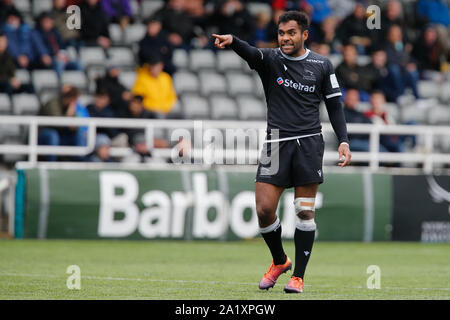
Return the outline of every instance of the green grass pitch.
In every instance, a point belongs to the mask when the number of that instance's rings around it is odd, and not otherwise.
[[[265,299],[433,299],[450,299],[450,246],[446,244],[397,243],[316,242],[306,272],[304,294],[287,295],[282,291],[292,272],[282,275],[273,289],[262,291],[258,289],[259,280],[271,262],[268,249],[260,238],[252,241],[225,242],[195,241],[191,242],[173,241],[129,241],[9,240],[0,240],[0,299],[147,299],[156,300],[191,299],[205,300],[210,299]],[[69,265],[79,265],[81,272],[81,290],[69,290],[66,285],[67,277],[66,270]],[[378,265],[381,271],[381,289],[368,289],[366,284],[369,276],[366,269],[370,265]],[[284,241],[286,253],[294,259],[294,245],[292,241]]]

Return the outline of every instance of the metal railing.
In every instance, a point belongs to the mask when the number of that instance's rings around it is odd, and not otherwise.
[[[28,128],[28,141],[27,145],[15,144],[0,144],[0,154],[13,154],[28,155],[28,161],[32,164],[36,163],[39,155],[85,156],[94,151],[97,128],[144,129],[148,146],[152,148],[155,129],[161,129],[193,131],[194,140],[199,131],[202,136],[207,130],[216,129],[223,130],[227,129],[236,130],[256,130],[258,138],[257,147],[244,149],[223,149],[225,157],[233,159],[240,155],[246,155],[250,161],[256,163],[265,136],[266,122],[262,121],[183,120],[94,118],[49,117],[29,116],[0,116],[0,125],[20,125]],[[358,152],[352,151],[352,162],[368,163],[372,172],[378,170],[381,162],[394,162],[403,164],[412,163],[421,164],[424,172],[430,174],[435,164],[450,164],[450,153],[442,153],[435,149],[435,140],[437,136],[450,136],[450,126],[394,125],[347,124],[349,134],[369,134],[370,150],[367,152]],[[83,147],[71,146],[50,146],[38,145],[39,127],[72,127],[83,126],[87,127],[87,145]],[[399,135],[413,135],[419,138],[420,151],[399,153],[379,152],[380,135],[386,134]],[[197,143],[193,142],[192,152],[193,158],[200,161],[204,160],[205,154],[205,143]],[[338,155],[336,151],[326,149],[324,155],[324,162],[337,162]],[[173,148],[166,149],[154,149],[152,154],[168,158],[173,154]],[[111,148],[111,155],[116,156],[124,156],[131,152],[131,148]],[[333,129],[329,123],[323,123],[321,131],[325,134],[333,133]],[[172,140],[178,139],[175,133]]]

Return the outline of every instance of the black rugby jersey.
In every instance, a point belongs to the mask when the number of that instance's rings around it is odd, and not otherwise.
[[[234,36],[230,47],[247,62],[250,68],[257,71],[261,79],[264,89],[268,109],[267,113],[268,133],[275,129],[279,130],[280,138],[319,133],[321,129],[319,107],[321,100],[328,100],[342,95],[331,62],[325,57],[306,49],[306,53],[298,57],[289,56],[283,53],[280,48],[255,48]],[[339,110],[333,110],[334,113],[341,113],[336,116],[330,115],[330,120],[338,138],[339,142],[348,141],[345,122],[342,107],[339,101]]]

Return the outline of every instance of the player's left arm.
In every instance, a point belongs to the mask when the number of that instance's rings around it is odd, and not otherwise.
[[[351,154],[349,146],[349,139],[348,139],[346,123],[342,103],[340,99],[342,95],[338,82],[335,75],[333,66],[328,59],[325,64],[325,74],[322,86],[322,91],[330,121],[339,142],[338,153],[339,151],[339,166],[343,167],[349,164],[351,159]]]

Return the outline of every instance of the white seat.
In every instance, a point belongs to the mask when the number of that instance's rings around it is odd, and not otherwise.
[[[11,114],[11,101],[9,96],[7,95],[9,94],[0,93],[0,114],[5,114],[3,115],[10,114]]]
[[[146,33],[146,27],[144,24],[136,23],[134,24],[128,25],[125,30],[124,41],[127,44],[135,44],[139,42],[139,41],[143,39]]]
[[[428,112],[428,124],[433,125],[450,125],[450,107],[446,106],[439,105],[439,106],[432,107]]]
[[[222,50],[218,52],[217,53],[217,69],[220,71],[224,72],[230,70],[243,70],[242,60],[234,51],[230,50]]]
[[[18,69],[15,71],[15,75],[19,81],[23,84],[26,84],[31,82],[31,77],[29,71],[25,69]]]
[[[200,88],[199,81],[197,77],[194,73],[186,71],[179,71],[175,73],[173,77],[173,81],[175,89],[178,94],[182,94],[188,92],[196,92],[198,93]]]
[[[247,8],[250,13],[253,17],[255,17],[261,12],[267,13],[270,17],[272,14],[272,10],[270,5],[266,3],[254,2],[248,2],[247,4]]]
[[[14,0],[14,6],[19,12],[23,13],[27,13],[31,12],[31,5],[30,0]]]
[[[322,100],[319,106],[319,115],[321,123],[329,123],[330,121],[327,109],[325,104]]]
[[[425,124],[427,121],[427,109],[423,108],[418,108],[417,106],[411,105],[410,106],[406,106],[402,107],[400,115],[400,118],[402,123],[406,123],[410,121],[415,121],[420,124]]]
[[[227,91],[227,86],[225,77],[220,74],[213,72],[201,72],[199,75],[200,82],[201,92],[204,95],[208,95],[212,93],[226,93]]]
[[[239,115],[239,119],[244,120],[266,120],[266,107],[261,99],[258,99],[252,96],[240,96],[235,100],[237,100]]]
[[[188,67],[188,64],[189,60],[187,51],[183,49],[175,49],[173,52],[173,58],[172,58],[174,65],[178,68],[182,68],[184,69]]]
[[[253,94],[255,91],[254,81],[251,76],[243,73],[230,72],[226,74],[227,84],[228,84],[229,92],[233,97],[239,94]]]
[[[135,71],[121,71],[119,74],[119,80],[128,90],[132,90],[136,81],[136,79],[137,75]]]
[[[211,118],[216,120],[225,119],[235,120],[238,119],[238,108],[236,102],[228,96],[213,96],[210,98],[211,114]]]
[[[48,89],[42,90],[39,94],[39,99],[42,106],[55,97],[59,94],[59,92],[56,88],[54,89]]]
[[[206,99],[200,96],[193,94],[187,94],[180,97],[183,104],[183,109],[185,119],[209,119],[210,115],[208,103]]]
[[[58,88],[59,84],[58,76],[54,70],[34,70],[31,75],[32,81],[35,91],[39,93],[41,90],[49,88],[55,89]]]
[[[255,93],[258,97],[263,98],[265,98],[264,88],[261,80],[258,74],[254,74],[253,77],[253,81],[255,88]]]
[[[92,95],[91,95],[84,94],[80,96],[78,100],[81,105],[86,107],[87,106],[93,102],[94,98]]]
[[[450,102],[450,81],[447,81],[442,84],[441,95],[441,97],[442,101],[447,103]]]
[[[13,95],[12,101],[13,107],[13,114],[18,115],[35,115],[39,112],[40,104],[38,97],[34,94],[31,94],[23,93],[21,94],[17,94]]]
[[[87,90],[88,88],[88,82],[85,73],[82,71],[65,71],[62,73],[61,80],[62,84],[69,84],[74,86],[82,90]]]
[[[80,50],[80,60],[82,64],[85,68],[89,66],[90,65],[104,65],[105,63],[105,58],[106,60],[105,54],[103,48],[99,47],[82,47]]]
[[[427,80],[419,80],[417,87],[418,85],[419,96],[422,98],[438,98],[440,95],[440,87],[435,81]]]
[[[164,5],[164,1],[160,0],[154,0],[148,1],[142,1],[141,6],[141,15],[143,18],[147,18],[153,15],[157,10],[161,9]]]
[[[195,71],[199,71],[201,69],[215,69],[216,67],[216,59],[215,54],[213,51],[205,49],[195,49],[190,51],[190,66],[191,70]]]
[[[114,44],[117,44],[122,43],[123,39],[123,33],[122,29],[119,24],[112,23],[108,26],[110,37],[110,38]]]
[[[386,103],[385,106],[386,109],[388,114],[394,119],[396,123],[399,123],[400,121],[400,107],[395,103]]]
[[[49,11],[52,9],[53,3],[52,5],[52,0],[37,0],[39,1],[34,0],[33,2],[32,0],[32,8],[33,16],[36,17],[41,13],[44,12]]]
[[[130,48],[126,47],[113,47],[108,50],[109,57],[107,62],[109,66],[110,65],[127,66],[133,67],[136,65],[135,58],[133,52]]]
[[[330,54],[328,57],[330,61],[334,67],[335,69],[343,60],[342,54]]]

